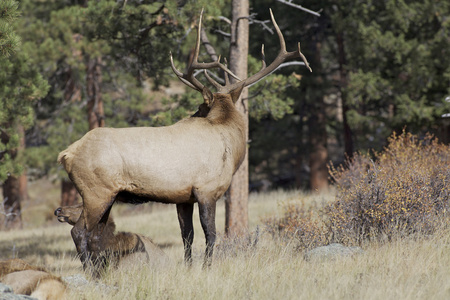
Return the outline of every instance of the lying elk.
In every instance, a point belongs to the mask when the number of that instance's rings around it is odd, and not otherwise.
[[[0,261],[0,282],[10,286],[15,294],[30,295],[30,299],[49,300],[57,300],[66,299],[66,285],[60,277],[52,274],[43,268],[33,266],[20,259],[10,259],[8,260]],[[10,299],[23,298],[5,294],[7,295],[0,295],[0,299]]]
[[[101,251],[105,254],[103,258],[109,260],[112,266],[122,269],[129,267],[126,265],[134,265],[138,263],[149,263],[152,265],[162,265],[168,262],[168,259],[164,252],[148,237],[138,234],[127,232],[115,232],[116,227],[111,215],[110,215],[100,237],[101,241]],[[65,222],[73,226],[77,223],[81,215],[83,208],[83,203],[72,206],[65,206],[57,208],[54,213],[59,222]]]
[[[196,114],[171,126],[154,128],[125,128],[121,129],[99,128],[92,130],[59,154],[58,160],[64,167],[83,199],[83,210],[82,215],[72,230],[72,236],[85,268],[94,262],[102,249],[99,240],[108,218],[111,207],[115,200],[130,203],[141,203],[151,201],[176,204],[181,233],[184,242],[185,262],[191,263],[191,247],[194,235],[192,220],[194,203],[198,203],[201,223],[206,239],[206,247],[204,265],[210,265],[216,237],[215,219],[216,201],[223,195],[230,185],[232,177],[244,158],[247,146],[244,117],[234,106],[239,97],[243,88],[256,82],[268,75],[286,60],[301,57],[309,69],[308,63],[300,50],[300,43],[296,51],[287,52],[283,36],[271,12],[271,18],[279,38],[281,49],[273,62],[267,66],[264,61],[264,51],[262,51],[262,67],[259,72],[245,80],[240,80],[218,60],[210,63],[198,63],[202,17],[202,10],[198,28],[196,45],[192,62],[184,74],[175,68],[171,55],[171,65],[174,72],[181,81],[190,87],[202,93],[204,101]],[[226,74],[226,85],[222,86],[205,73],[206,78],[219,91],[214,94],[194,76],[194,70],[218,68],[238,79],[238,82],[231,85]]]

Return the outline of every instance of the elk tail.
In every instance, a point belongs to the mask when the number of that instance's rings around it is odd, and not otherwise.
[[[73,159],[77,150],[81,144],[79,139],[78,140],[67,148],[67,149],[59,153],[57,160],[58,163],[64,166],[65,170],[69,173],[70,173],[72,169]]]

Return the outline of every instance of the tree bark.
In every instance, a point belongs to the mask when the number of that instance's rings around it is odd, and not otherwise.
[[[241,165],[233,177],[231,185],[226,194],[225,206],[226,210],[225,230],[228,237],[234,237],[243,235],[248,233],[248,193],[249,189],[248,160],[248,150]],[[247,65],[249,34],[249,26],[247,17],[249,16],[249,4],[248,0],[232,0],[232,7],[231,43],[230,48],[230,70],[240,78],[247,78]],[[247,105],[248,89],[244,88],[240,98],[236,103],[237,109],[244,114],[246,122],[246,140],[248,140],[248,109]]]
[[[328,159],[327,143],[326,122],[325,113],[321,110],[323,107],[323,97],[317,97],[317,110],[310,119],[309,126],[310,130],[309,137],[311,148],[311,152],[309,157],[310,175],[310,188],[314,191],[324,191],[328,189],[328,171],[327,167]]]
[[[101,65],[101,56],[96,58],[89,58],[87,65],[86,81],[88,102],[87,107],[88,120],[89,124],[89,130],[99,127],[104,127],[105,124],[104,119],[104,113],[100,87],[102,82]]]
[[[352,133],[352,131],[348,123],[347,114],[349,109],[346,90],[348,83],[348,77],[346,66],[346,56],[344,44],[344,38],[342,32],[338,32],[336,36],[337,43],[338,47],[338,57],[339,63],[340,81],[339,88],[341,93],[342,107],[343,132],[344,138],[344,149],[346,157],[350,158],[353,156],[354,148]]]
[[[78,193],[74,185],[70,180],[62,179],[61,184],[61,200],[60,205],[63,206],[72,206],[78,203]]]
[[[11,174],[5,181],[3,184],[3,210],[5,215],[3,227],[5,229],[20,229],[23,227],[21,213],[21,202],[23,197],[27,198],[28,194],[26,188],[26,175],[15,175]],[[24,151],[25,147],[24,128],[19,125],[17,131],[20,137],[19,140],[19,144],[17,148],[10,151],[11,158],[15,160],[19,152]],[[8,143],[10,137],[5,134],[1,137],[4,144]]]
[[[76,102],[81,101],[82,96],[81,92],[81,88],[79,80],[73,75],[73,70],[70,68],[67,72],[67,81],[65,82],[64,93],[64,98],[66,102]],[[63,178],[61,181],[61,195],[60,206],[70,206],[74,205],[78,203],[78,193],[73,183],[69,179]],[[72,55],[74,59],[81,60],[82,58],[82,54],[80,50],[75,47],[72,51]],[[72,37],[75,43],[78,43],[83,37],[79,34],[74,34]]]
[[[95,58],[88,58],[86,66],[86,89],[87,93],[86,96],[88,100],[87,105],[87,117],[89,125],[89,130],[99,127],[103,127],[105,123],[104,118],[104,114],[103,103],[101,95],[101,85],[102,81],[101,66],[102,61],[100,57]],[[72,182],[64,178],[61,183],[61,206],[75,205],[78,202],[79,194]],[[76,84],[74,78],[69,78],[66,86],[65,95],[69,100],[81,100],[80,86]]]
[[[320,93],[314,96],[312,105],[311,116],[309,119],[309,131],[310,153],[309,157],[310,175],[310,188],[314,191],[323,191],[328,189],[328,172],[327,165],[328,161],[327,140],[326,121],[324,97],[323,92],[319,92]],[[313,38],[313,42],[312,44],[314,56],[315,75],[314,80],[314,86],[319,88],[319,91],[325,90],[322,86],[325,81],[321,61],[322,33],[320,29]]]
[[[5,217],[3,228],[8,230],[11,229],[22,229],[21,206],[20,192],[20,186],[18,176],[10,175],[3,185],[3,192],[4,202],[3,202]]]
[[[19,176],[18,181],[19,179],[19,196],[21,201],[25,201],[29,200],[28,187],[27,183],[28,179],[26,171],[25,171]]]

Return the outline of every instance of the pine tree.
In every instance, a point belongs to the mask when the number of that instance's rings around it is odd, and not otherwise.
[[[449,41],[448,37],[450,8],[446,1],[368,1],[359,4],[346,0],[302,1],[302,5],[316,11],[322,10],[320,18],[306,14],[301,18],[294,14],[292,8],[285,9],[282,4],[273,5],[273,1],[258,0],[252,5],[262,14],[260,7],[269,6],[282,13],[284,17],[279,26],[295,22],[296,26],[291,26],[286,36],[301,36],[302,48],[309,59],[313,70],[312,76],[302,76],[300,89],[296,93],[293,115],[286,115],[282,121],[275,123],[263,118],[263,131],[266,136],[272,136],[267,132],[273,132],[279,147],[274,147],[275,139],[265,149],[263,141],[259,151],[249,151],[253,165],[263,166],[275,176],[280,177],[280,168],[289,176],[292,172],[292,161],[297,161],[295,169],[305,162],[308,153],[314,152],[310,138],[319,136],[318,127],[309,122],[318,107],[317,96],[322,95],[326,99],[325,106],[318,110],[325,113],[326,131],[338,150],[342,149],[349,156],[355,151],[363,151],[369,148],[381,149],[389,135],[404,128],[418,134],[428,131],[433,133],[448,132],[442,129],[446,125],[440,116],[450,110],[449,105],[444,100],[450,93],[449,79],[450,65]],[[312,46],[315,34],[323,31],[320,53],[321,68],[317,68],[317,53]],[[257,149],[255,135],[260,124],[251,125],[251,146]],[[335,151],[329,155],[331,159],[338,161],[344,159],[344,154]],[[278,130],[283,130],[283,136],[275,136]],[[270,49],[269,39],[266,43],[266,49]],[[440,137],[448,140],[448,135]],[[268,156],[273,160],[262,159]]]
[[[32,106],[35,101],[45,95],[48,89],[47,83],[36,70],[25,53],[19,49],[19,38],[12,30],[13,23],[18,15],[17,8],[19,4],[15,1],[4,1],[0,7],[1,17],[0,28],[7,29],[0,33],[1,38],[0,43],[2,50],[2,57],[0,57],[0,99],[0,180],[3,184],[3,208],[4,218],[3,227],[8,229],[21,227],[21,192],[23,186],[19,177],[23,174],[24,169],[23,152],[25,147],[24,136],[24,131],[32,125],[34,116]]]
[[[406,126],[408,130],[418,133],[429,131],[437,133],[442,125],[441,116],[447,108],[444,99],[450,92],[448,81],[450,70],[450,41],[448,37],[450,26],[448,19],[450,12],[450,4],[445,1],[396,1],[392,0],[380,1],[369,1],[360,5],[352,5],[350,1],[334,1],[335,9],[332,13],[332,23],[343,47],[341,64],[346,73],[344,81],[347,85],[342,87],[344,104],[348,108],[346,115],[353,132],[356,148],[379,148],[393,131],[399,132]]]

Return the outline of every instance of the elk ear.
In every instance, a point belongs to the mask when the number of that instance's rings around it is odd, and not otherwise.
[[[234,104],[236,103],[236,102],[239,98],[241,94],[243,89],[245,86],[245,80],[242,84],[235,89],[233,90],[229,93],[231,97]]]
[[[205,104],[209,107],[212,102],[213,98],[213,94],[212,93],[207,87],[203,87],[202,94]]]

